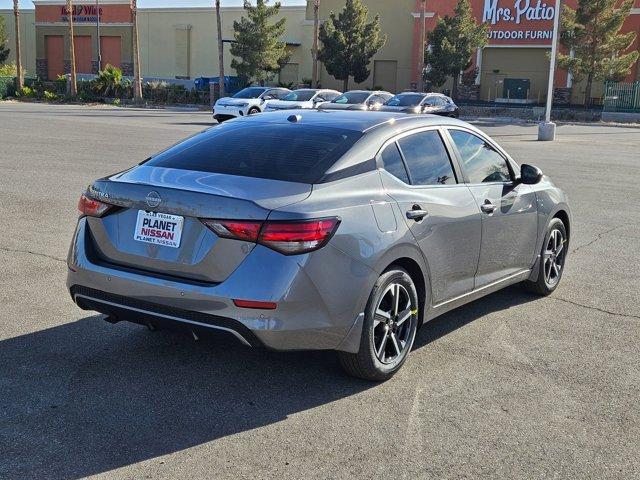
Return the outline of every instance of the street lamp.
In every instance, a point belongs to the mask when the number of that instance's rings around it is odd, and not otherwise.
[[[426,32],[425,20],[426,14],[426,0],[422,0],[422,8],[420,14],[421,43],[419,51],[420,56],[419,61],[419,74],[418,83],[419,91],[422,92],[424,91],[424,74],[425,64],[424,60],[425,54]]]
[[[551,110],[553,102],[555,68],[556,62],[558,43],[561,0],[556,0],[552,42],[548,86],[545,117],[545,121],[539,124],[538,141],[555,141],[556,124],[551,121]]]

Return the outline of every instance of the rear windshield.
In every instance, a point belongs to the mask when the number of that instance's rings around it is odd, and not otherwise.
[[[243,176],[306,183],[317,183],[330,167],[362,136],[360,132],[335,128],[310,125],[230,122],[212,128],[171,147],[148,160],[144,165]]]

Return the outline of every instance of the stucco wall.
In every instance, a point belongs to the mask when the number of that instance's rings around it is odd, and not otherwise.
[[[36,72],[36,46],[35,23],[35,10],[26,10],[20,13],[21,52],[21,58],[23,66],[26,70],[28,75],[34,76]],[[15,24],[13,10],[4,9],[0,11],[0,15],[4,18],[9,41],[10,54],[7,62],[15,62]]]
[[[414,0],[388,0],[386,1],[365,2],[369,10],[369,18],[373,19],[376,14],[380,14],[381,29],[388,37],[386,45],[372,58],[370,66],[371,74],[367,80],[357,86],[351,78],[349,88],[373,88],[374,65],[376,60],[397,61],[397,69],[395,87],[399,92],[410,87],[413,68],[412,61],[414,19],[412,13],[414,4]],[[344,8],[345,0],[323,0],[320,4],[320,16],[321,21],[328,19],[331,11],[338,13]],[[341,80],[336,80],[327,73],[326,69],[322,67],[319,74],[321,85],[326,88],[334,88],[341,90],[343,85]],[[313,17],[312,8],[307,8],[308,21],[311,22]],[[392,88],[388,85],[378,85],[384,88]]]
[[[190,78],[202,76],[217,76],[219,71],[218,62],[216,17],[214,8],[164,9],[139,9],[138,17],[141,64],[143,76],[166,77],[171,78],[175,76],[178,61],[181,69],[185,68],[184,59],[179,58],[185,50],[189,52],[188,65]],[[305,7],[282,7],[279,16],[287,19],[287,30],[284,40],[302,45],[291,47],[293,53],[290,62],[299,64],[300,76],[309,76],[311,71],[310,37],[311,33],[308,26],[304,25]],[[223,29],[223,40],[233,40],[233,22],[239,20],[245,14],[242,8],[225,7],[221,12]],[[225,42],[225,74],[234,75],[231,64],[230,44]],[[185,48],[182,35],[176,36],[177,30],[188,31],[189,45]]]

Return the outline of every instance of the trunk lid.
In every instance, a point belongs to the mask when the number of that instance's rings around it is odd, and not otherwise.
[[[119,174],[94,182],[88,191],[92,196],[120,208],[102,218],[88,217],[89,233],[95,252],[96,260],[136,270],[208,283],[221,283],[235,270],[254,247],[253,243],[221,238],[201,223],[199,218],[251,220],[266,220],[271,210],[304,200],[311,193],[312,185],[299,183],[157,167],[147,167],[142,165]],[[172,221],[181,222],[179,245],[175,247],[141,241],[134,238],[140,232],[140,226],[147,215],[139,212],[153,212],[171,215]]]

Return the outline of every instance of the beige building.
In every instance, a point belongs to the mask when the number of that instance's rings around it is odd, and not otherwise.
[[[413,63],[413,34],[415,26],[414,10],[415,0],[379,0],[364,2],[368,8],[370,21],[374,18],[376,14],[380,16],[381,29],[387,36],[387,42],[373,58],[369,67],[371,72],[369,78],[358,85],[351,79],[349,84],[351,88],[370,88],[377,87],[393,92],[409,89],[413,80],[415,67]],[[321,22],[326,21],[333,10],[336,14],[344,8],[345,0],[322,0],[320,4],[319,18]],[[319,80],[322,87],[342,90],[343,82],[330,76],[324,68],[319,68]],[[307,1],[306,23],[313,24],[313,1]]]
[[[23,68],[29,73],[34,74],[36,69],[35,58],[35,45],[36,41],[35,32],[35,10],[23,10],[20,15],[20,25],[22,56]],[[0,9],[0,16],[3,17],[9,40],[10,53],[7,62],[10,63],[15,62],[15,27],[14,14],[12,9]]]

